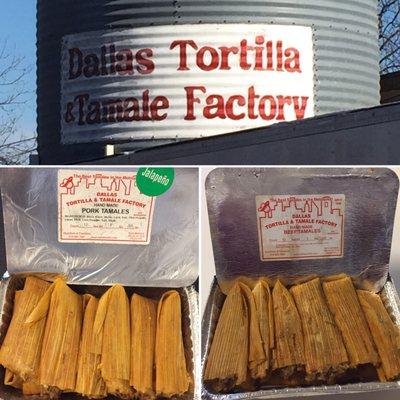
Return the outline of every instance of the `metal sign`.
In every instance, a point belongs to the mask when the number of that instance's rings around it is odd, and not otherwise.
[[[63,143],[81,143],[97,141],[190,138],[215,135],[243,129],[269,125],[278,122],[306,118],[314,115],[314,78],[312,32],[311,27],[244,24],[204,24],[192,25],[147,27],[116,31],[92,32],[64,37],[62,48],[62,82],[61,111]]]

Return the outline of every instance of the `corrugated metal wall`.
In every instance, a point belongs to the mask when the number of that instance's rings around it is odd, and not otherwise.
[[[116,28],[126,28],[152,25],[218,23],[251,23],[312,25],[314,31],[316,80],[315,85],[315,110],[317,114],[376,105],[379,101],[379,55],[377,37],[378,33],[377,4],[376,0],[278,0],[274,1],[260,0],[178,0],[174,1],[158,0],[137,1],[133,0],[38,0],[38,24],[37,28],[38,54],[38,118],[39,154],[42,163],[54,162],[58,154],[65,153],[59,157],[75,158],[79,152],[81,157],[86,157],[97,149],[95,145],[61,147],[60,143],[60,47],[62,37],[68,34]],[[65,152],[73,152],[68,156]]]

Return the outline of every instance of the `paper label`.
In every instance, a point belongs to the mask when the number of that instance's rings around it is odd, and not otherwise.
[[[141,244],[145,245],[150,243],[152,220],[155,198],[141,194],[136,185],[136,172],[111,172],[71,170],[58,170],[58,234],[60,242],[85,243]]]
[[[335,194],[319,195],[264,195],[256,196],[257,217],[259,237],[260,256],[262,261],[337,258],[343,257],[344,232],[345,194]]]

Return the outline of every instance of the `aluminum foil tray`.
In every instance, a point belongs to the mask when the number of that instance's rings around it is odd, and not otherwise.
[[[399,181],[395,173],[388,168],[217,168],[208,175],[206,182],[206,193],[217,280],[225,294],[232,282],[239,278],[258,280],[262,276],[274,281],[278,278],[288,284],[294,284],[314,276],[334,275],[344,273],[352,277],[359,287],[367,290],[380,291],[387,279],[388,273],[394,218],[398,194]],[[256,197],[268,195],[312,195],[345,195],[345,207],[343,235],[343,255],[338,258],[315,257],[311,259],[275,260],[260,260],[259,235],[257,227]]]
[[[202,400],[231,400],[254,399],[268,399],[283,398],[302,397],[329,394],[339,394],[362,393],[398,389],[400,388],[400,381],[395,381],[386,383],[378,382],[358,383],[342,385],[316,386],[293,388],[262,388],[261,390],[250,392],[240,392],[228,394],[219,394],[211,392],[202,384]],[[203,316],[202,323],[202,377],[204,376],[205,364],[210,348],[225,296],[220,289],[215,277]],[[393,320],[396,324],[400,326],[400,300],[394,284],[389,276],[381,292],[383,301]]]
[[[198,294],[194,286],[184,288],[178,288],[176,289],[180,294],[182,302],[183,330],[183,336],[187,366],[192,378],[192,385],[188,394],[179,397],[180,400],[189,400],[198,399],[200,390],[198,382],[200,353],[199,354],[198,319]],[[0,344],[2,344],[9,325],[11,320],[13,308],[13,302],[15,291],[23,288],[24,278],[20,276],[14,276],[0,281]],[[11,387],[4,385],[4,368],[0,366],[0,400],[23,400],[25,398],[21,392]],[[172,289],[168,288],[145,288],[125,287],[127,293],[129,297],[134,293],[155,299],[160,299],[163,293]],[[108,288],[108,286],[81,285],[69,284],[73,290],[80,294],[89,293],[99,298]],[[84,398],[80,396],[68,393],[61,396],[60,399],[71,400],[79,400]],[[38,399],[41,397],[35,396],[30,396],[29,399]],[[117,399],[112,396],[108,396],[107,399]]]

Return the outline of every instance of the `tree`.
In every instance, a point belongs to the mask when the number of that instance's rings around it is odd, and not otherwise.
[[[379,42],[381,58],[380,63],[381,75],[393,72],[400,71],[400,0],[379,0],[378,12],[379,16]]]
[[[26,163],[29,158],[29,154],[36,148],[36,137],[27,137],[19,132],[18,126],[18,122],[21,117],[25,104],[26,106],[28,93],[24,86],[26,77],[29,72],[29,68],[25,66],[25,58],[15,55],[15,51],[10,51],[6,40],[0,46],[0,164],[7,165]]]

